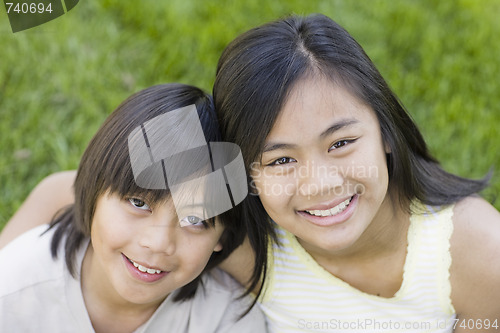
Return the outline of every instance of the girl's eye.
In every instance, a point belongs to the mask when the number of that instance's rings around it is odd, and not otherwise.
[[[181,227],[190,226],[207,226],[206,222],[200,218],[196,216],[187,216],[180,220],[180,225]]]
[[[336,142],[330,147],[329,151],[341,148],[355,141],[355,139],[351,140],[344,139]]]
[[[128,199],[130,203],[130,204],[136,208],[141,209],[139,210],[151,211],[151,209],[143,200],[136,198],[130,198]]]
[[[287,164],[292,162],[296,162],[296,160],[292,158],[288,157],[281,157],[270,163],[269,165],[282,165]]]

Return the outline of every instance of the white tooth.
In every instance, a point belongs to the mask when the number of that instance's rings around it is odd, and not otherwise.
[[[328,210],[313,210],[307,211],[309,214],[322,217],[335,215],[343,211],[349,205],[351,198],[349,198],[342,202],[336,206]]]
[[[135,267],[139,269],[142,272],[146,272],[150,274],[154,274],[156,273],[158,274],[162,272],[161,270],[151,269],[153,268],[147,268],[143,266],[132,261],[131,261]]]

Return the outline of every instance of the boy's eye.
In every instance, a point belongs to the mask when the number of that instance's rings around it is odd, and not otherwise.
[[[143,200],[136,198],[129,198],[128,200],[133,207],[134,205],[134,207],[142,210],[146,210],[150,211],[151,209]]]
[[[288,157],[281,157],[270,163],[269,165],[280,165],[287,164],[293,162],[297,161],[296,160],[292,158]]]
[[[190,226],[204,226],[206,225],[205,221],[200,218],[196,216],[187,216],[180,220],[180,225],[181,227]]]

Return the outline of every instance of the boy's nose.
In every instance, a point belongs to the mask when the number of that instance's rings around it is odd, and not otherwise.
[[[172,255],[175,253],[176,245],[176,234],[177,230],[176,226],[170,225],[166,224],[144,226],[141,231],[139,241],[140,246],[147,248],[152,252],[157,253],[163,253],[167,255]]]

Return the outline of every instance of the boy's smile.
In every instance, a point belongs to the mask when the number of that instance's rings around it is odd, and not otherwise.
[[[140,280],[144,282],[155,282],[159,280],[169,273],[169,271],[165,271],[160,269],[152,268],[149,266],[144,266],[135,262],[127,257],[123,254],[122,254],[125,264],[131,275]]]

